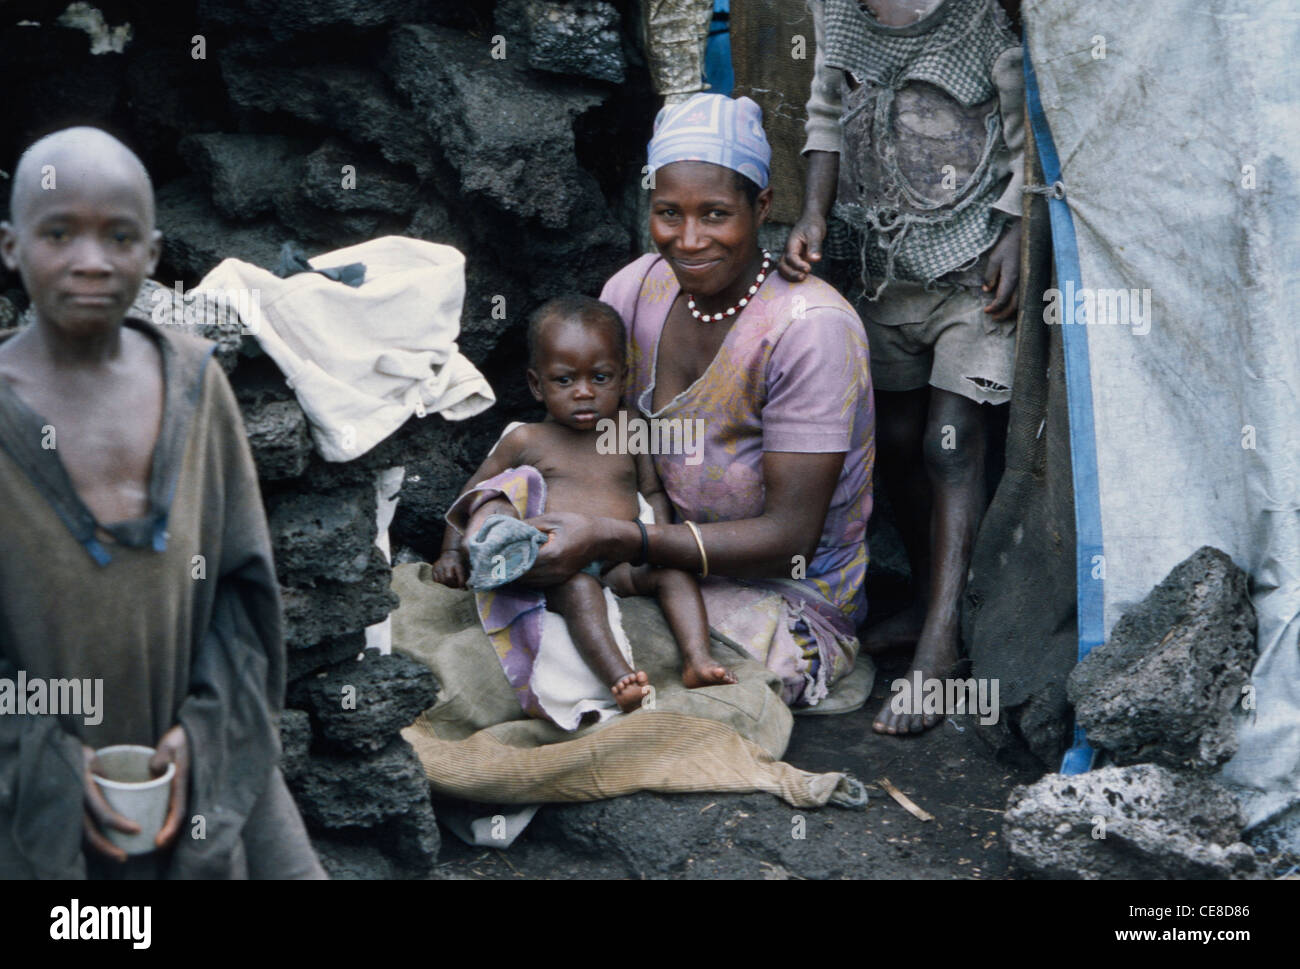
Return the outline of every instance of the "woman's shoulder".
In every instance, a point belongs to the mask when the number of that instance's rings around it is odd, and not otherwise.
[[[781,326],[783,335],[787,330],[801,331],[815,326],[823,330],[829,327],[855,337],[865,337],[865,329],[857,312],[835,287],[820,278],[810,276],[803,281],[791,283],[778,275],[769,307],[769,317],[773,323]]]
[[[822,310],[831,310],[861,323],[860,319],[854,308],[836,288],[824,279],[814,276],[810,276],[799,283],[786,283],[792,293],[803,297],[810,308],[815,307]]]
[[[603,289],[600,298],[618,312],[635,341],[652,341],[663,322],[665,314],[646,309],[656,306],[663,307],[665,301],[671,302],[677,292],[677,284],[671,269],[658,254],[647,254],[638,258],[611,277]]]
[[[614,274],[606,283],[602,291],[601,298],[607,302],[618,299],[630,298],[635,299],[638,289],[657,262],[663,270],[667,268],[660,256],[654,253],[647,253],[637,258]]]

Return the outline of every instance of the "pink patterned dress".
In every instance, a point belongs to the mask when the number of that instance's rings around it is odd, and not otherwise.
[[[651,413],[659,339],[680,288],[667,262],[647,254],[623,269],[608,281],[600,297],[618,310],[628,329],[630,370],[626,405],[631,416],[704,422],[704,452],[656,454],[653,461],[679,521],[712,522],[754,518],[764,512],[763,452],[846,453],[813,561],[792,561],[790,578],[743,580],[711,577],[700,582],[711,626],[745,648],[783,679],[783,699],[790,704],[817,704],[834,681],[852,670],[858,647],[855,630],[866,616],[864,585],[868,559],[866,529],[872,506],[875,419],[866,336],[857,313],[831,286],[815,278],[792,284],[773,272],[736,319],[716,357],[699,379],[657,412]]]

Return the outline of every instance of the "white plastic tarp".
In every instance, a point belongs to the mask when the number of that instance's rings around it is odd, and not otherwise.
[[[1080,549],[1105,557],[1080,556],[1080,634],[1089,623],[1089,600],[1096,605],[1095,625],[1102,635],[1178,563],[1202,544],[1216,545],[1249,573],[1258,621],[1259,659],[1253,675],[1255,709],[1239,717],[1239,752],[1223,771],[1224,780],[1240,786],[1251,826],[1276,818],[1300,800],[1300,314],[1295,305],[1300,247],[1300,7],[1292,0],[1165,0],[1151,5],[1122,0],[1026,0],[1022,14],[1042,108],[1054,142],[1078,253],[1078,286],[1096,294],[1085,326],[1076,291],[1066,347],[1068,373],[1088,386],[1070,388],[1072,451],[1086,470],[1088,445],[1095,447],[1095,481],[1075,477]],[[1058,273],[1065,274],[1054,221]]]

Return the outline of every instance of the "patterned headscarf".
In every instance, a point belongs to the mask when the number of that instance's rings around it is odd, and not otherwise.
[[[734,99],[718,94],[702,94],[680,103],[666,106],[657,114],[653,136],[648,146],[648,164],[651,171],[673,162],[687,160],[705,161],[739,172],[764,188],[768,185],[771,156],[771,149],[762,126],[762,110],[756,103],[747,97]]]

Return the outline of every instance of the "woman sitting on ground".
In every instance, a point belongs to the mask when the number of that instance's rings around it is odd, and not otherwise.
[[[782,677],[784,702],[811,706],[825,697],[831,684],[852,670],[859,646],[854,630],[865,617],[866,529],[872,506],[874,412],[864,329],[854,310],[831,286],[815,278],[792,284],[777,275],[772,257],[760,248],[757,235],[771,208],[770,155],[759,107],[747,98],[699,95],[661,110],[648,151],[652,175],[650,231],[660,255],[644,255],[613,276],[600,296],[620,312],[628,329],[629,371],[625,404],[630,418],[659,422],[644,441],[692,441],[697,430],[703,433],[703,446],[662,448],[652,459],[674,510],[676,523],[648,526],[648,563],[698,573],[710,623]],[[527,579],[538,586],[562,581],[594,560],[639,562],[643,552],[641,532],[635,522],[558,512],[530,520],[550,535]]]

